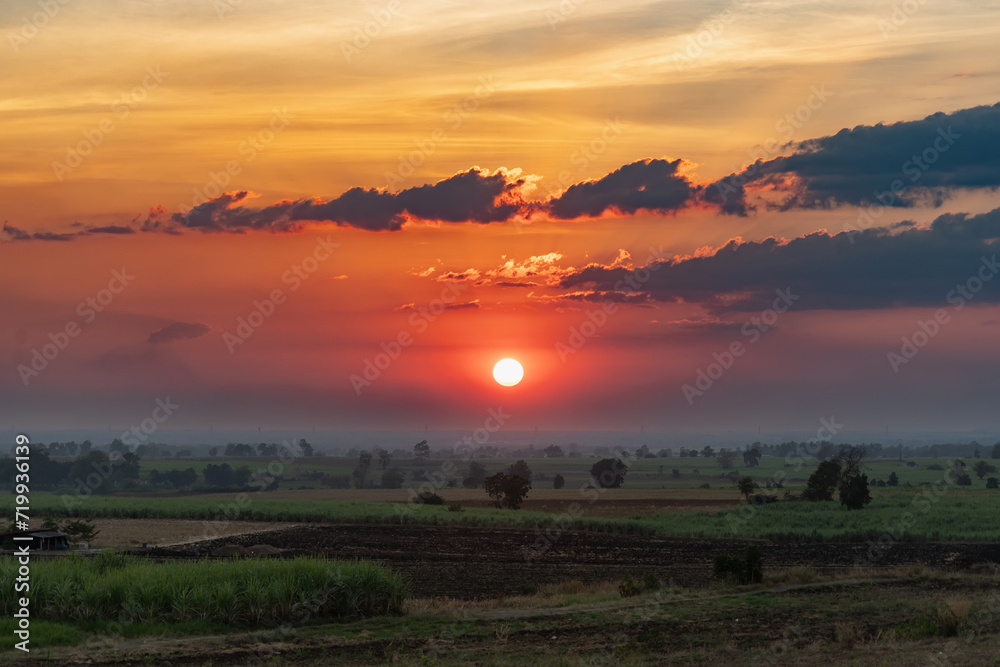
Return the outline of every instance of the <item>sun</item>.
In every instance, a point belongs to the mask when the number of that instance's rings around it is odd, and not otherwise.
[[[522,366],[516,359],[506,358],[497,362],[493,369],[493,376],[496,382],[501,385],[507,387],[516,385],[522,380],[524,373]]]

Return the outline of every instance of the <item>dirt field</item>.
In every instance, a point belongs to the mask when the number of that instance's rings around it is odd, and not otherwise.
[[[654,572],[661,580],[685,587],[707,585],[711,580],[712,560],[717,553],[740,553],[748,542],[728,539],[663,538],[573,531],[561,532],[553,542],[537,531],[444,526],[310,525],[218,539],[176,547],[145,550],[149,555],[163,557],[203,557],[224,544],[267,544],[284,550],[285,555],[321,554],[329,557],[378,560],[409,576],[415,597],[443,596],[470,599],[517,594],[527,586],[571,580],[590,582],[619,580],[626,574],[636,577]],[[895,543],[878,562],[880,568],[919,563],[940,570],[964,570],[976,564],[1000,562],[1000,544],[940,543]],[[820,571],[849,571],[869,551],[868,543],[781,543],[759,542],[765,568],[807,566]]]
[[[206,535],[206,522],[198,520],[151,519],[109,519],[99,518],[92,521],[100,532],[92,544],[96,547],[120,547],[131,548],[140,547],[144,542],[150,546],[165,546],[203,540]],[[213,526],[213,530],[228,536],[257,532],[264,530],[287,528],[297,525],[283,522],[269,523],[242,521],[233,521],[222,527]]]

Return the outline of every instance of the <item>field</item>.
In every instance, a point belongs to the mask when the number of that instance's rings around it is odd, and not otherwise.
[[[873,501],[861,511],[849,511],[836,502],[783,501],[783,491],[799,491],[811,469],[786,468],[783,459],[765,459],[751,473],[761,484],[784,477],[784,489],[761,490],[778,497],[778,503],[747,504],[714,459],[642,459],[631,466],[623,489],[594,489],[586,472],[595,459],[533,459],[534,485],[520,511],[495,509],[483,490],[461,488],[462,469],[433,485],[408,482],[403,489],[332,489],[297,483],[295,476],[317,471],[349,475],[351,461],[319,457],[288,466],[278,490],[206,493],[161,492],[71,497],[37,491],[31,495],[32,518],[73,516],[92,519],[100,532],[92,545],[129,550],[128,576],[86,600],[127,596],[98,619],[56,620],[55,600],[81,611],[85,593],[62,560],[36,562],[34,575],[49,587],[38,594],[37,648],[51,647],[59,664],[299,664],[522,664],[526,649],[538,665],[611,664],[817,664],[926,664],[935,655],[945,655],[949,664],[981,664],[998,643],[1000,600],[986,600],[1000,562],[1000,493],[976,478],[971,486],[941,485],[945,460],[875,461],[865,471],[873,481],[897,473],[899,486],[872,488]],[[323,590],[323,584],[283,569],[352,561],[373,562],[410,594],[395,607],[402,615],[363,619],[331,612],[306,619],[291,613],[296,590]],[[760,548],[766,577],[764,584],[737,589],[712,577],[713,558],[719,554],[739,554],[751,542]],[[256,584],[229,584],[244,592],[239,607],[260,610],[259,623],[220,614],[220,589],[210,584],[241,570],[261,572]],[[219,546],[264,544],[278,550],[272,560],[213,558]],[[663,589],[623,598],[617,586],[628,577],[658,581]],[[143,470],[200,467],[212,461],[143,461]],[[444,462],[404,460],[399,464],[409,477],[416,468],[431,476]],[[443,505],[411,504],[415,492],[429,488],[444,498]],[[969,610],[988,603],[994,611],[973,623]],[[186,582],[158,595],[159,581]],[[513,462],[496,459],[485,462],[490,472]],[[192,606],[190,590],[212,590]],[[552,489],[551,477],[564,474],[566,487]],[[288,583],[263,594],[264,581]],[[14,496],[4,496],[0,505],[9,515]]]
[[[757,467],[747,468],[734,462],[732,468],[723,469],[715,458],[693,457],[637,458],[630,461],[627,484],[628,488],[694,488],[708,483],[712,488],[733,488],[727,475],[734,471],[742,475],[750,475],[762,481],[781,479],[787,488],[803,486],[816,464],[787,463],[785,459],[776,457],[762,457]],[[900,483],[916,485],[934,483],[944,478],[944,469],[950,468],[950,458],[914,458],[901,461],[890,459],[877,459],[866,462],[866,471],[871,479],[887,479],[892,471],[898,475]],[[281,487],[296,489],[321,488],[319,482],[300,478],[316,472],[336,476],[349,476],[358,464],[357,458],[335,457],[310,457],[297,459],[282,469],[282,476],[289,479]],[[550,487],[555,474],[563,474],[567,487],[578,488],[590,482],[588,470],[599,458],[595,457],[527,459],[537,481],[536,488]],[[271,460],[266,458],[201,457],[180,459],[150,459],[141,461],[143,474],[153,470],[163,472],[193,468],[199,473],[208,465],[226,463],[233,468],[245,466],[255,473],[264,474]],[[402,458],[391,462],[389,467],[398,467],[409,479],[415,472],[430,474],[449,469],[446,464],[453,464],[456,470],[445,477],[459,486],[468,469],[467,464],[458,460]],[[505,469],[516,461],[512,458],[477,459],[490,474]],[[374,464],[368,478],[378,481],[383,471]],[[976,485],[983,486],[984,482],[976,479]],[[972,460],[967,460],[971,474]],[[942,470],[933,469],[928,466],[940,466]],[[672,474],[675,468],[680,476]]]

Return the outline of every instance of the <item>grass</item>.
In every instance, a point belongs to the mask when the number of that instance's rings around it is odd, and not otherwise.
[[[311,620],[401,613],[408,587],[401,576],[380,565],[366,562],[349,563],[302,557],[292,560],[248,560],[157,563],[104,552],[92,559],[76,556],[31,563],[31,600],[32,630],[39,621],[82,623],[112,621],[123,626],[192,623],[221,625],[235,628],[273,626],[286,622],[299,624]],[[0,591],[0,615],[9,617],[15,612],[18,595],[12,586]],[[0,561],[0,576],[5,581],[14,581],[17,565],[13,558]]]
[[[206,537],[214,536],[213,528],[222,528],[231,521],[299,522],[452,525],[546,529],[554,526],[591,531],[685,537],[722,537],[782,540],[796,539],[865,541],[888,532],[894,540],[953,540],[992,541],[1000,531],[1000,492],[952,487],[939,496],[923,488],[877,489],[872,502],[861,511],[849,511],[836,502],[780,502],[757,507],[737,504],[719,511],[666,511],[627,518],[606,519],[587,515],[590,507],[615,501],[617,490],[608,490],[592,505],[572,490],[566,500],[576,500],[583,509],[579,518],[539,511],[463,507],[463,511],[451,511],[445,506],[411,505],[390,502],[324,501],[267,498],[266,494],[217,494],[163,498],[93,496],[82,500],[69,514],[83,518],[183,519],[204,520]],[[32,508],[36,515],[64,513],[62,498],[56,494],[32,493]],[[0,496],[0,511],[12,514],[13,496]],[[622,489],[621,493],[635,494],[638,490]],[[565,505],[553,503],[560,511]]]

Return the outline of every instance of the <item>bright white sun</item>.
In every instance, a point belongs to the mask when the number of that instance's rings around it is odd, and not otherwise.
[[[516,359],[506,358],[497,362],[493,370],[493,376],[496,382],[503,386],[513,386],[517,384],[522,380],[524,372],[522,366]]]

